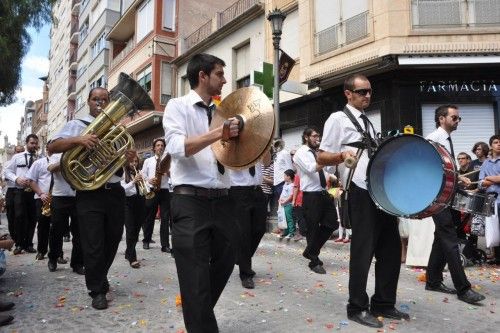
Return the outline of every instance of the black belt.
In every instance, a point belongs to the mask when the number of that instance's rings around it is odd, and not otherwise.
[[[319,191],[303,191],[303,195],[329,195],[327,191],[326,190],[323,190]]]
[[[223,197],[228,195],[228,189],[209,189],[200,187],[180,185],[175,187],[173,191],[176,194],[188,195],[205,197],[210,199]]]
[[[259,185],[253,185],[251,186],[231,186],[230,190],[250,190],[254,191],[257,190],[261,190],[261,186]]]
[[[122,187],[120,182],[115,182],[113,183],[105,183],[104,185],[97,189],[95,190],[109,190],[118,188]]]

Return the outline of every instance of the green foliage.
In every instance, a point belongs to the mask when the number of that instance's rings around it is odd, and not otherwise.
[[[31,42],[27,29],[31,26],[38,31],[44,24],[50,20],[52,4],[57,0],[0,0],[0,7],[0,106],[8,105],[15,102],[15,92],[19,88],[21,81],[21,65],[22,59],[29,49]]]

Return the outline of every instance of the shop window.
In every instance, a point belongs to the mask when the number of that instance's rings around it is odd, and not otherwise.
[[[175,30],[176,8],[176,0],[164,0],[163,3],[163,28],[170,31],[174,31]]]
[[[141,40],[149,33],[153,30],[154,13],[154,2],[151,0],[146,0],[143,4],[138,10],[137,19],[137,30],[136,28],[137,43]]]
[[[316,21],[315,32],[315,52],[317,56],[337,49],[362,39],[368,36],[368,17],[369,9],[368,0],[316,0],[315,5],[315,15]]]
[[[242,78],[236,81],[236,83],[237,89],[250,86],[250,77],[249,75],[247,76]]]
[[[462,28],[491,26],[500,24],[500,2],[497,0],[412,0],[411,12],[412,18],[412,25],[414,29],[437,28],[451,28],[458,27]]]
[[[152,91],[151,90],[151,85],[152,77],[151,66],[150,64],[147,68],[137,74],[137,79],[136,81],[148,92]]]

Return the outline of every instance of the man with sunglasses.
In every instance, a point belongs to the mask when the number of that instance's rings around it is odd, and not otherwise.
[[[349,299],[347,307],[348,319],[366,326],[379,328],[384,325],[376,317],[382,316],[388,319],[409,320],[409,314],[398,311],[395,307],[397,286],[400,270],[400,263],[401,243],[396,218],[378,209],[368,193],[366,181],[366,173],[370,155],[373,150],[372,141],[376,141],[376,134],[364,111],[370,105],[372,94],[371,84],[364,75],[356,74],[346,79],[344,83],[344,93],[347,99],[347,104],[343,111],[333,113],[325,123],[322,140],[319,148],[318,163],[324,165],[337,165],[342,163],[346,157],[354,155],[350,144],[361,142],[369,144],[362,154],[358,161],[350,185],[347,181],[349,170],[343,165],[338,165],[343,185],[349,188],[348,204],[350,221],[352,228],[352,237],[350,251],[349,276]],[[375,278],[375,293],[370,300],[366,291],[368,276],[373,257],[374,255],[376,259]]]
[[[457,294],[459,299],[465,302],[473,304],[485,299],[485,297],[471,289],[471,285],[466,276],[460,260],[459,247],[459,242],[455,227],[460,223],[460,212],[459,212],[448,207],[433,216],[435,227],[434,239],[427,267],[426,278],[426,290],[434,291],[449,294]],[[438,143],[445,147],[448,152],[455,158],[452,141],[450,136],[451,132],[456,130],[461,119],[459,115],[458,107],[454,105],[449,104],[439,106],[435,111],[435,118],[436,130],[427,136],[427,139]],[[443,270],[446,264],[447,264],[455,289],[447,287],[443,282]]]

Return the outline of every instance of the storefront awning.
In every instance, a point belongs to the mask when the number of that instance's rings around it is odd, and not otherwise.
[[[406,56],[398,55],[398,61],[399,65],[404,66],[427,65],[450,65],[473,64],[479,64],[500,63],[500,56],[496,55],[490,55],[452,56]]]

